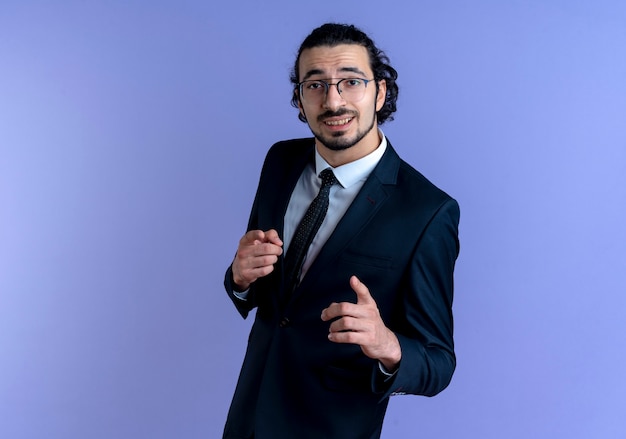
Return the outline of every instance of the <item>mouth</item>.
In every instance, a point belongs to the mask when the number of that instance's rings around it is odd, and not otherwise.
[[[330,120],[323,121],[325,125],[331,127],[342,127],[349,124],[353,119],[353,117],[345,117],[347,118]]]

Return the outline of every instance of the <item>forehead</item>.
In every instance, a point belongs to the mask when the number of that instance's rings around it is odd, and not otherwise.
[[[303,50],[300,56],[299,63],[299,73],[301,81],[311,77],[330,78],[337,77],[340,73],[344,76],[348,73],[356,73],[361,72],[369,78],[372,76],[367,49],[361,45],[351,44],[344,44],[335,46],[319,46]]]

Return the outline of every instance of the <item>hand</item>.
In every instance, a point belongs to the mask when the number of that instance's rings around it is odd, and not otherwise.
[[[358,344],[365,355],[381,362],[386,369],[391,372],[395,371],[401,359],[401,350],[399,342],[395,334],[383,322],[376,304],[368,289],[356,276],[351,276],[350,285],[357,295],[357,303],[344,302],[340,303],[333,303],[327,308],[322,311],[321,317],[324,322],[337,319],[330,324],[328,339],[332,342]]]
[[[246,233],[241,239],[239,243],[237,253],[232,264],[233,279],[237,288],[241,291],[245,291],[254,281],[271,273],[274,269],[274,265],[283,251],[282,248],[283,243],[276,230],[272,229],[265,232],[261,230],[253,230]]]

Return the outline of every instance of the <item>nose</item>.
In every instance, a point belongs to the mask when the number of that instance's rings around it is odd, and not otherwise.
[[[332,111],[346,104],[346,102],[343,98],[339,92],[337,84],[329,84],[324,102],[324,108]]]

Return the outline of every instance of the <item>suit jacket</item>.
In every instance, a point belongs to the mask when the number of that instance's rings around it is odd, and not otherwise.
[[[250,333],[246,353],[224,431],[224,438],[284,439],[323,438],[379,438],[389,395],[406,393],[433,396],[449,385],[456,364],[453,343],[452,301],[453,297],[453,269],[459,251],[458,234],[459,208],[456,202],[401,159],[389,143],[386,151],[295,291],[288,296],[285,291],[282,256],[271,274],[254,282],[245,301],[234,296],[231,267],[226,271],[225,288],[243,318],[256,307],[255,320]],[[387,326],[397,334],[402,350],[402,359],[395,376],[385,381],[376,361],[365,356],[358,345],[336,344],[328,340],[329,323],[321,320],[321,311],[333,302],[356,301],[356,295],[349,285],[350,275],[356,275],[369,289]],[[276,228],[282,238],[284,217],[291,194],[304,168],[314,157],[314,139],[301,139],[276,143],[266,155],[247,230]]]

